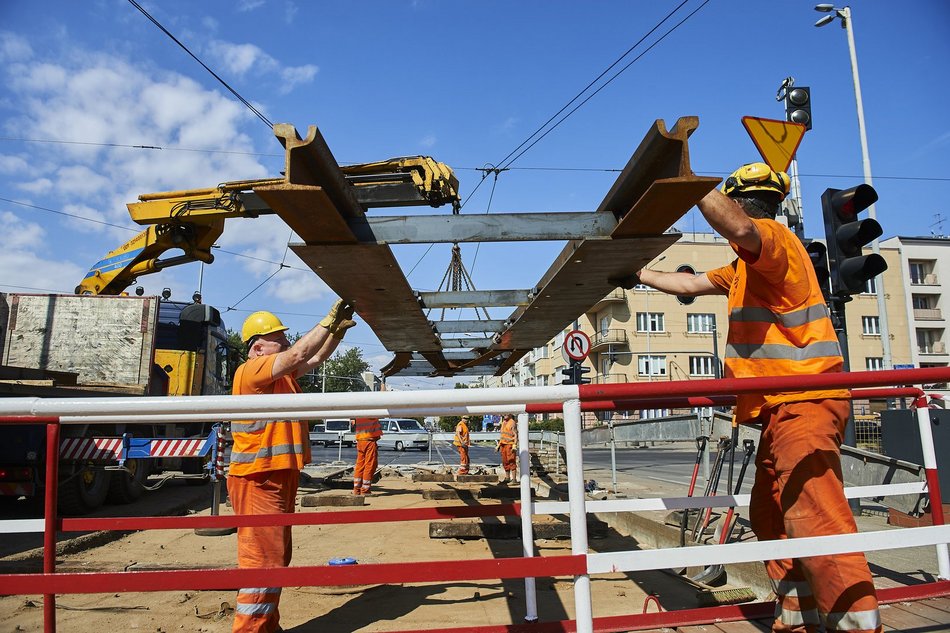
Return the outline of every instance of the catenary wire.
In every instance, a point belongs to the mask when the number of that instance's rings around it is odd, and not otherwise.
[[[152,16],[140,5],[134,0],[128,0],[132,5],[187,53],[216,79],[243,104],[263,122],[267,125],[269,129],[273,129],[273,123],[210,68],[160,23]]]

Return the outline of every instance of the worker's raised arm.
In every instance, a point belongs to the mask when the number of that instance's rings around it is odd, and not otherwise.
[[[638,275],[640,282],[651,287],[669,294],[689,296],[695,296],[717,294],[723,294],[722,290],[713,284],[705,274],[695,274],[676,272],[661,272],[644,268],[639,271]]]
[[[736,201],[717,190],[712,190],[700,200],[697,206],[712,228],[723,237],[744,250],[756,256],[760,253],[762,244],[758,229],[749,216]]]
[[[343,336],[344,331],[356,324],[352,320],[353,308],[342,300],[338,300],[320,323],[298,339],[291,347],[278,353],[272,367],[272,377],[276,379],[288,374],[297,377],[302,375],[328,358],[336,348]]]

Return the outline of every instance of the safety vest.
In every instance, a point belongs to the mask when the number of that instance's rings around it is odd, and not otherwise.
[[[455,435],[453,444],[456,446],[461,446],[468,447],[470,444],[469,430],[466,424],[462,421],[460,421],[455,428]]]
[[[740,257],[732,264],[706,273],[712,283],[728,293],[729,329],[725,353],[725,376],[731,378],[821,374],[841,371],[843,363],[838,341],[810,259],[800,241],[785,227],[772,220],[754,219],[762,240],[762,247],[758,258],[733,245]],[[785,392],[777,394],[746,394],[738,396],[736,414],[740,422],[752,420],[764,409],[786,402],[848,397],[848,391],[839,389],[808,392]]]
[[[379,439],[382,434],[380,423],[378,418],[355,418],[354,423],[356,437],[357,441],[374,441]]]
[[[311,459],[311,453],[307,423],[293,420],[237,420],[231,422],[232,445],[229,471],[231,475],[242,476],[260,472],[289,469],[301,470]],[[287,375],[275,380],[271,377],[275,354],[250,359],[240,366],[235,374],[232,393],[236,395],[300,393],[300,388],[293,376]]]
[[[509,444],[514,445],[516,442],[516,430],[515,421],[513,420],[504,420],[501,425],[499,442],[502,444]]]

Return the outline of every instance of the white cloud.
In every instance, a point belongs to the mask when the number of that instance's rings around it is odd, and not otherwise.
[[[437,142],[437,138],[433,135],[429,134],[422,138],[419,143],[423,148],[429,149],[435,146]]]
[[[18,185],[18,188],[32,194],[42,194],[51,191],[53,187],[53,184],[51,180],[47,178],[39,178],[30,181],[24,182]]]
[[[24,159],[18,156],[6,155],[0,154],[0,174],[25,175],[29,173],[29,165]]]
[[[44,290],[69,292],[73,289],[76,280],[80,279],[85,272],[70,262],[48,258],[37,253],[49,254],[51,250],[47,247],[45,230],[38,224],[24,220],[15,214],[8,212],[0,212],[0,224],[4,225],[5,233],[4,249],[0,249],[0,279],[15,285]],[[11,286],[7,286],[12,290],[17,290]]]
[[[21,36],[10,32],[0,32],[0,61],[7,62],[13,62],[28,59],[32,56],[33,52],[27,40]]]
[[[239,0],[236,7],[239,12],[246,12],[254,10],[264,5],[266,0]]]
[[[297,14],[298,10],[297,5],[293,2],[285,2],[284,19],[287,24],[292,23]]]
[[[223,66],[228,73],[241,77],[253,69],[255,73],[269,72],[277,69],[279,65],[275,59],[257,46],[252,44],[236,44],[220,40],[212,40],[208,45],[208,51],[213,59]]]
[[[282,83],[278,93],[282,94],[287,94],[293,90],[297,85],[311,82],[319,70],[317,66],[309,64],[304,66],[288,67],[282,69],[281,74]]]

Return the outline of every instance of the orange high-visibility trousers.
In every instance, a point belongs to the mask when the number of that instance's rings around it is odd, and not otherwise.
[[[470,460],[469,455],[469,446],[457,446],[460,458],[460,465],[458,471],[459,474],[467,474],[469,471]]]
[[[515,478],[516,462],[516,455],[513,444],[500,444],[500,452],[502,461],[502,465],[507,477]]]
[[[357,455],[353,478],[354,494],[366,494],[370,492],[372,482],[378,463],[378,448],[376,440],[357,440]]]
[[[756,460],[756,474],[750,502],[750,518],[753,531],[760,541],[814,536],[856,533],[856,525],[844,492],[840,458],[840,446],[849,414],[849,402],[842,400],[819,400],[781,404],[763,413],[759,420],[764,424]],[[846,554],[766,561],[766,568],[778,599],[773,632],[811,633],[819,630],[819,622],[824,623],[826,632],[870,633],[882,631],[873,581],[863,553]]]
[[[295,468],[228,477],[228,492],[234,513],[239,515],[254,514],[293,513],[295,509],[299,472]],[[238,527],[238,568],[287,567],[291,560],[292,548],[291,526],[274,526],[270,527]],[[278,604],[281,592],[281,587],[251,587],[238,590],[232,633],[273,633],[280,629]]]

